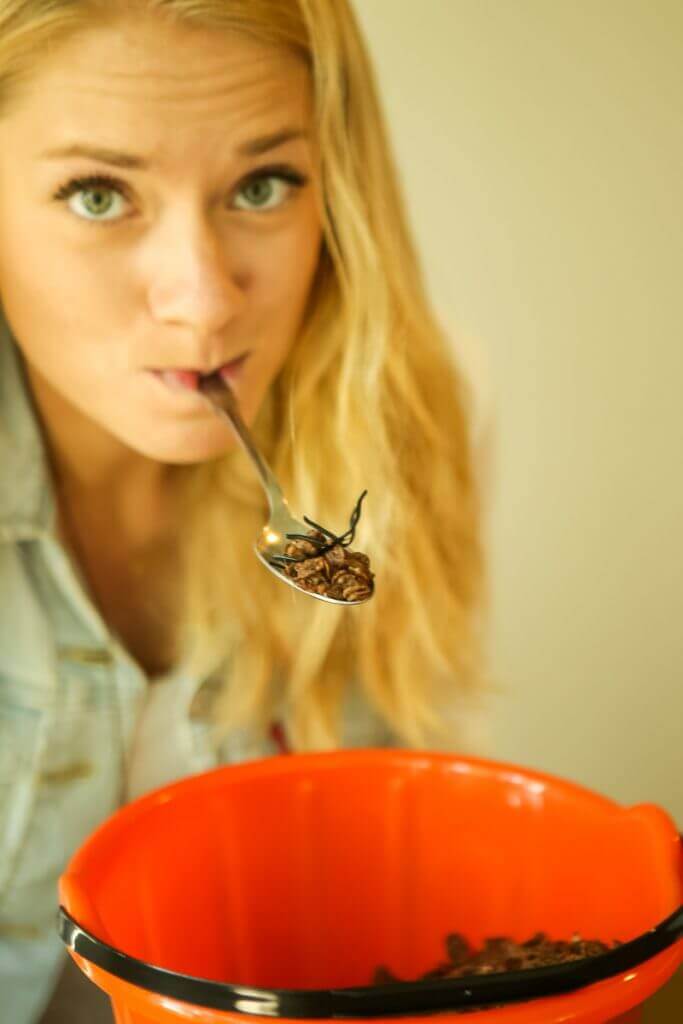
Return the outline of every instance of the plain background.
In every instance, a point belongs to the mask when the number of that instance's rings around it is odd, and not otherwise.
[[[683,347],[681,307],[683,258],[683,4],[676,0],[355,0],[374,59],[412,223],[435,302],[467,336],[477,339],[474,364],[485,405],[495,412],[496,461],[489,527],[494,604],[492,643],[495,675],[505,691],[494,712],[495,756],[577,780],[626,803],[654,801],[668,809],[683,829],[683,480],[680,449],[683,438]]]

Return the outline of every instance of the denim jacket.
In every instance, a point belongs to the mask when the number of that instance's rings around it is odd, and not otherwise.
[[[80,843],[125,800],[125,763],[149,684],[144,672],[103,621],[56,532],[55,503],[47,470],[44,447],[16,343],[0,312],[0,1016],[10,1024],[34,1024],[47,1004],[65,955],[55,927],[58,878]],[[204,688],[211,689],[211,681],[187,676],[179,680],[183,700],[178,704],[173,742],[182,744],[189,773],[278,752],[273,740],[234,731],[217,750],[211,743],[206,720],[194,710],[204,704]],[[343,744],[350,746],[390,745],[391,735],[356,695],[348,703]]]

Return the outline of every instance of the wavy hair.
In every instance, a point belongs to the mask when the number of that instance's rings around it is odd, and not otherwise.
[[[120,16],[158,16],[183,25],[239,32],[297,53],[310,69],[320,166],[324,243],[300,332],[258,415],[254,433],[296,510],[343,532],[357,495],[368,488],[357,544],[370,555],[376,575],[376,596],[362,607],[345,609],[300,596],[265,571],[251,550],[267,509],[255,475],[239,449],[209,463],[183,468],[182,609],[176,652],[199,674],[215,673],[224,682],[212,711],[217,734],[236,726],[263,732],[276,712],[284,716],[293,750],[329,749],[343,742],[343,708],[346,691],[356,684],[400,745],[458,745],[457,724],[449,710],[461,696],[484,689],[482,629],[485,583],[478,494],[467,415],[469,397],[444,333],[431,308],[405,214],[371,63],[348,0],[0,0],[0,113],[21,94],[21,85],[44,54],[74,33]]]

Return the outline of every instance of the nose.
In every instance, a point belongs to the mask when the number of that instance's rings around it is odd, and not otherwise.
[[[212,352],[203,350],[210,348],[212,338],[216,340],[243,311],[247,302],[248,274],[246,267],[238,265],[238,254],[230,251],[230,247],[224,235],[214,229],[205,218],[194,217],[190,224],[176,225],[175,230],[167,230],[154,248],[149,275],[148,302],[152,317],[163,326],[185,328],[186,337],[196,345],[195,355],[203,361],[211,362]]]

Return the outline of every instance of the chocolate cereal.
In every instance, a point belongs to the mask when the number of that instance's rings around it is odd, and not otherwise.
[[[616,939],[611,946],[599,940],[585,940],[577,933],[569,940],[553,940],[541,931],[525,942],[520,944],[505,936],[488,938],[481,949],[473,949],[461,934],[455,933],[448,936],[445,943],[448,959],[423,975],[418,980],[454,978],[508,972],[549,966],[589,958],[608,952],[610,948],[621,945]],[[402,981],[384,967],[380,967],[375,971],[374,984],[385,984]]]
[[[337,535],[304,516],[304,521],[313,528],[305,535],[287,534],[289,543],[285,546],[284,555],[275,556],[270,560],[283,573],[307,591],[339,601],[350,602],[363,601],[372,595],[374,588],[374,574],[370,568],[370,561],[367,554],[348,548],[354,538],[363,500],[368,492],[364,491],[357,503],[351,516],[349,529],[342,535]]]
[[[349,550],[338,543],[320,554],[320,550],[325,543],[325,537],[321,532],[311,531],[310,538],[291,541],[285,548],[285,554],[297,560],[284,565],[282,571],[306,590],[338,600],[353,602],[364,600],[372,595],[374,585],[374,575],[371,570],[368,556],[360,552]]]

